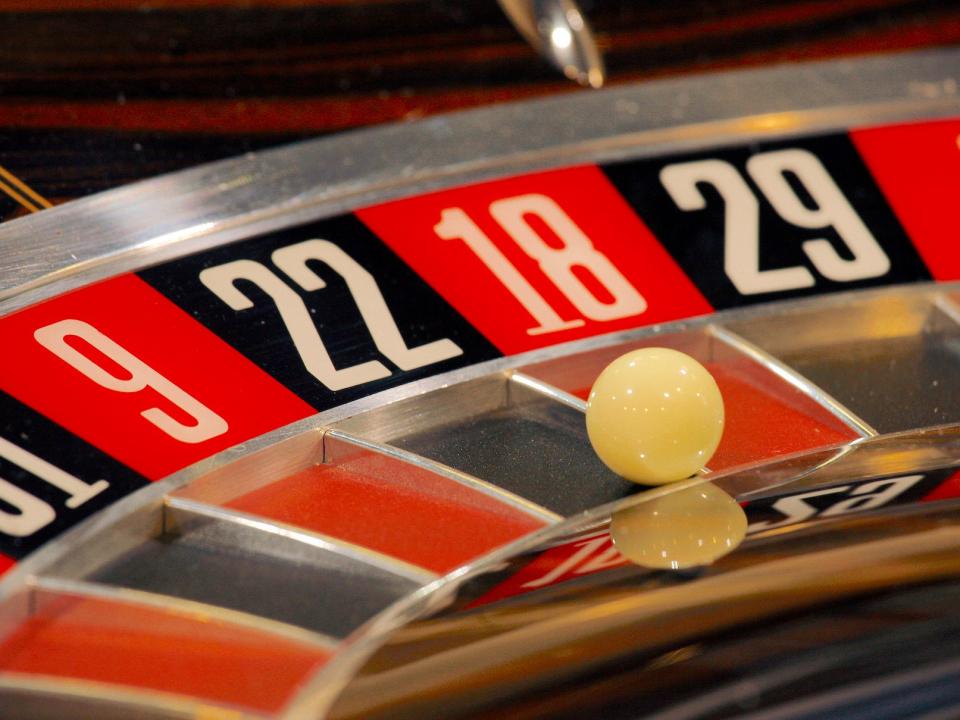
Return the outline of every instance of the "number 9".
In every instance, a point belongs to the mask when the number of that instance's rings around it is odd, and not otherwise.
[[[84,375],[103,387],[119,392],[128,393],[138,392],[150,387],[194,419],[197,423],[192,426],[182,424],[160,408],[154,407],[140,412],[143,417],[167,434],[180,442],[193,444],[203,442],[226,432],[229,427],[225,420],[91,325],[77,319],[66,319],[35,330],[34,337],[38,342]],[[91,360],[66,342],[67,337],[80,338],[128,372],[130,378],[118,378]]]

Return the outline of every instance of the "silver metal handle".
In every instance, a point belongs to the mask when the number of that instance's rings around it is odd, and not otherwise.
[[[590,27],[574,0],[498,0],[503,10],[526,40],[542,55],[558,68],[569,78],[585,86],[600,88],[605,80],[605,70],[603,60]]]

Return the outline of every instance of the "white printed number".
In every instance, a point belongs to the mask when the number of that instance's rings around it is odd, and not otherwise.
[[[785,517],[781,520],[756,522],[748,525],[748,532],[755,532],[801,522],[817,517],[829,517],[881,507],[889,503],[919,482],[925,476],[919,474],[895,478],[879,480],[858,485],[846,485],[807,492],[778,499],[771,507]],[[841,496],[843,497],[822,510],[806,501],[815,497]]]
[[[882,276],[891,269],[888,257],[816,156],[802,149],[788,149],[754,155],[747,162],[747,172],[782,219],[798,227],[820,230],[832,227],[847,247],[852,257],[842,258],[826,238],[803,241],[802,249],[816,270],[824,277],[833,281],[846,282]],[[724,267],[726,274],[740,293],[746,295],[813,287],[817,280],[807,267],[801,265],[767,270],[760,270],[759,202],[750,187],[736,169],[725,161],[710,159],[666,166],[661,170],[660,180],[678,207],[687,212],[706,208],[706,200],[698,186],[703,183],[713,186],[723,199],[725,206],[724,239]],[[787,174],[793,175],[806,191],[817,207],[809,208],[788,183]]]
[[[69,497],[64,504],[69,508],[77,508],[109,487],[109,483],[105,479],[88,484],[0,437],[0,456],[17,465],[37,478],[63,491]],[[32,495],[6,480],[0,477],[0,502],[14,508],[17,512],[9,512],[0,507],[0,533],[15,537],[28,537],[55,520],[57,511],[46,502]]]
[[[609,321],[643,313],[647,307],[647,302],[605,255],[598,251],[587,236],[553,199],[541,194],[528,194],[494,201],[488,208],[491,216],[525,253],[537,262],[541,270],[584,317],[598,321]],[[527,334],[534,335],[559,331],[584,325],[586,320],[579,318],[565,320],[557,312],[503,254],[477,224],[459,206],[442,210],[440,222],[433,229],[444,240],[462,240],[513,295],[539,324],[527,330]],[[612,301],[605,302],[597,298],[573,272],[573,268],[581,268],[589,272],[610,294]],[[560,248],[553,247],[543,239],[529,222],[529,217],[535,217],[550,229],[563,244]]]
[[[271,256],[272,263],[305,291],[322,290],[327,284],[306,264],[310,261],[322,262],[343,278],[378,350],[401,369],[410,370],[462,355],[462,349],[449,339],[441,339],[413,348],[407,346],[373,276],[334,243],[320,239],[312,239],[274,251]],[[253,302],[237,288],[235,283],[240,280],[252,282],[272,299],[306,369],[320,382],[334,392],[390,376],[392,372],[379,361],[373,360],[342,369],[336,368],[314,324],[308,308],[294,289],[263,264],[250,260],[238,260],[203,270],[199,276],[202,283],[235,311],[253,308]]]
[[[42,345],[78,371],[104,388],[123,393],[135,393],[150,387],[196,421],[191,425],[182,423],[160,408],[154,407],[143,410],[140,415],[173,439],[190,444],[200,443],[223,434],[229,429],[224,419],[91,325],[81,320],[66,319],[35,330],[34,337]],[[116,377],[108,370],[98,365],[67,342],[68,337],[81,340],[104,355],[128,373],[128,378]]]

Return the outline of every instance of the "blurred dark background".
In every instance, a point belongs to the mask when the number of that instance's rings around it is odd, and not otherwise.
[[[520,37],[493,0],[51,0],[0,0],[0,167],[0,183],[17,190],[11,175],[53,204],[152,175],[280,143],[371,124],[412,119],[447,110],[553,93],[584,92],[544,61]],[[611,84],[728,68],[949,45],[960,41],[960,2],[933,0],[581,0],[603,50]],[[0,218],[10,218],[30,211],[0,192]]]

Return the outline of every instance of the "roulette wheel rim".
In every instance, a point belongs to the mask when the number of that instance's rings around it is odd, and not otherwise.
[[[138,253],[149,252],[150,262],[230,241],[234,237],[430,189],[585,161],[631,157],[844,127],[945,117],[954,112],[953,50],[937,50],[887,57],[834,61],[708,75],[701,78],[659,81],[628,88],[472,110],[412,123],[363,130],[216,163],[109,191],[0,228],[4,285],[0,295],[5,313],[91,280],[144,264]],[[64,227],[70,227],[71,243],[63,244]],[[243,232],[232,232],[231,221],[244,224]],[[197,207],[196,193],[206,191],[203,205]]]
[[[399,126],[359,132],[226,161],[119,189],[0,226],[0,313],[12,313],[100,280],[358,208],[495,179],[592,163],[609,163],[774,141],[865,126],[933,120],[958,114],[951,71],[960,61],[957,51],[938,51],[898,57],[810,64],[806,66],[730,73],[476,111]],[[489,360],[356,399],[257,436],[177,472],[133,494],[37,550],[0,580],[0,596],[10,597],[29,578],[76,551],[76,547],[169,495],[248,457],[391,404],[498,373],[663,332],[698,329],[716,317],[576,341]],[[310,685],[306,701],[295,700],[288,710],[291,717],[318,711],[330,698],[320,700]],[[375,625],[353,651],[359,658],[383,639]],[[724,317],[746,318],[771,312],[747,308]],[[386,615],[378,621],[393,628],[403,623]]]

